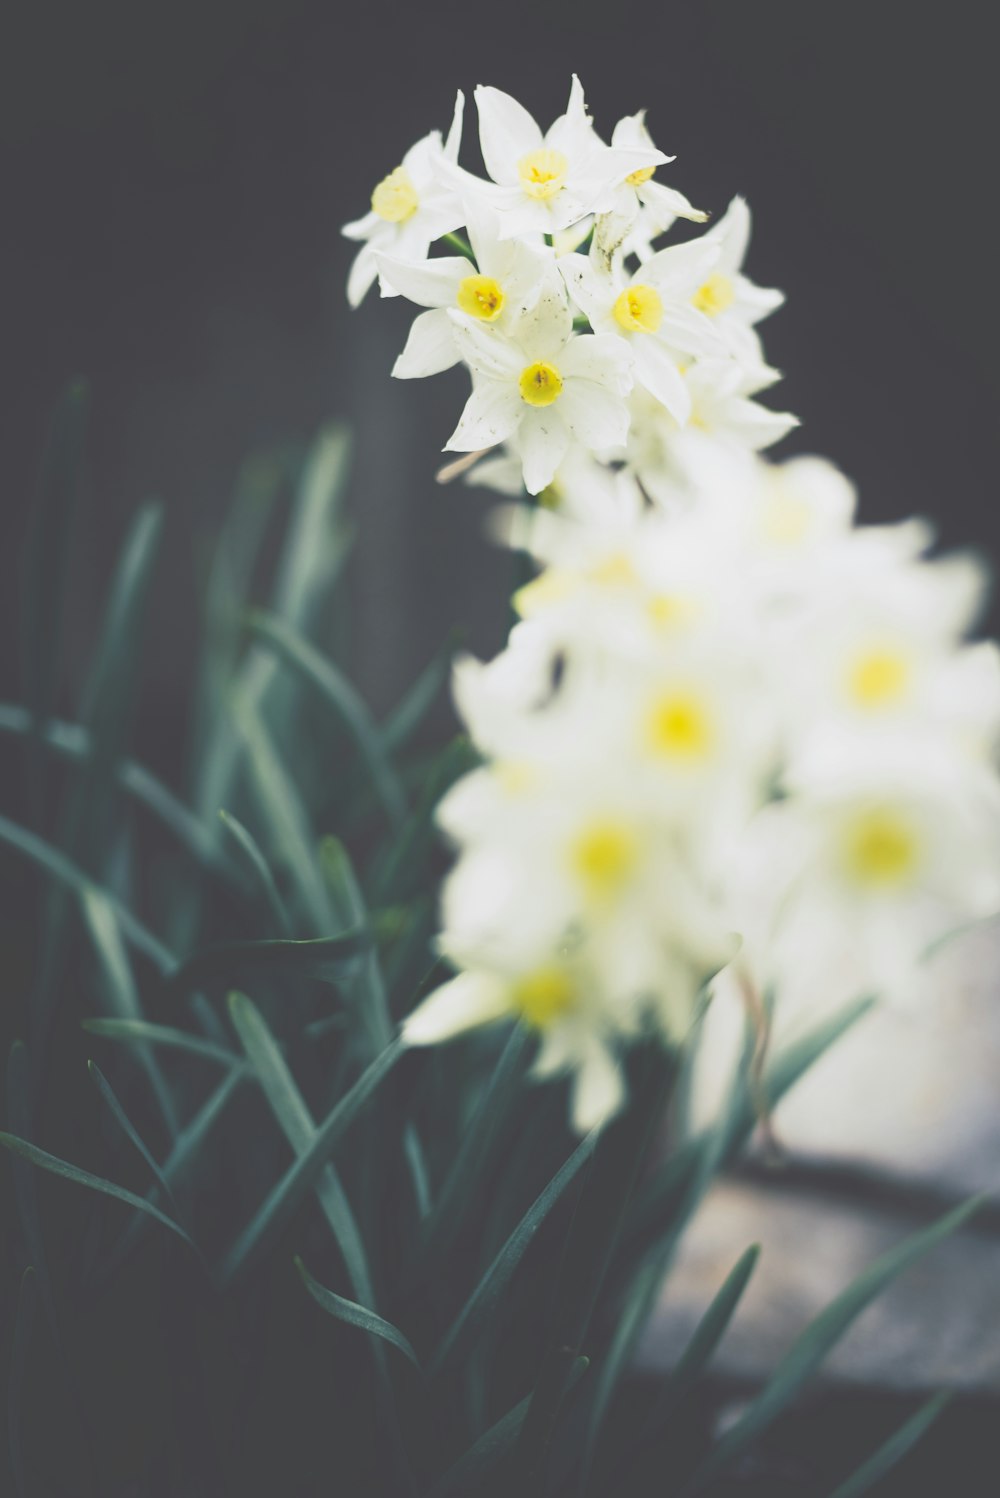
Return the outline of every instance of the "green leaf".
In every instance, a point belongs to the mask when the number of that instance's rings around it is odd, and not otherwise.
[[[877,1483],[919,1442],[953,1398],[949,1392],[941,1392],[931,1398],[911,1417],[848,1479],[837,1487],[829,1498],[859,1498]]]
[[[394,893],[404,887],[425,859],[435,840],[434,811],[445,791],[477,762],[477,755],[466,738],[460,735],[437,756],[424,778],[419,799],[396,839],[389,842],[378,862],[372,884],[372,902],[379,905],[387,904]]]
[[[10,1461],[17,1498],[27,1498],[28,1491],[21,1447],[21,1408],[28,1353],[34,1317],[36,1294],[36,1274],[33,1266],[28,1266],[22,1274],[11,1348],[11,1358],[8,1389],[8,1430]]]
[[[351,455],[351,438],[346,426],[332,422],[320,430],[311,447],[302,474],[274,591],[273,610],[294,628],[308,633],[314,625],[320,601],[328,595],[332,578],[343,561],[351,538],[341,514]]]
[[[5,1132],[0,1132],[0,1143],[14,1154],[47,1171],[98,1193],[112,1197],[154,1218],[172,1231],[194,1250],[195,1246],[184,1230],[174,1221],[149,1202],[127,1190],[47,1153],[25,1140]]]
[[[109,892],[93,881],[74,863],[56,848],[28,830],[0,815],[0,839],[16,849],[59,881],[80,895],[93,894],[103,899],[114,913],[123,935],[165,972],[176,967],[176,960],[170,950]]]
[[[284,937],[292,937],[292,926],[286,909],[264,855],[250,832],[236,817],[221,808],[218,814],[222,824],[239,848],[248,866],[260,887],[278,929]]]
[[[423,720],[448,678],[457,641],[457,635],[453,633],[442,650],[435,655],[420,674],[385,722],[381,730],[383,745],[389,753],[397,753],[408,742]]]
[[[159,1165],[131,1121],[113,1089],[95,1062],[88,1060],[88,1070],[104,1102],[127,1138],[143,1159],[176,1215],[180,1215],[170,1186]]]
[[[307,1192],[312,1189],[340,1139],[358,1115],[369,1098],[404,1053],[402,1042],[395,1039],[367,1068],[319,1126],[311,1144],[278,1182],[248,1225],[239,1235],[220,1267],[220,1280],[227,1284],[245,1270],[251,1261],[272,1243]]]
[[[967,1222],[985,1204],[985,1195],[973,1198],[880,1257],[811,1322],[781,1361],[771,1378],[736,1423],[727,1432],[683,1489],[683,1498],[702,1491],[708,1481],[715,1477],[785,1409],[804,1383],[811,1376],[861,1312],[902,1272]]]
[[[238,1054],[202,1037],[174,1027],[164,1026],[142,1020],[93,1018],[82,1021],[82,1028],[88,1032],[106,1039],[174,1048],[202,1058],[211,1060],[227,1067],[241,1066]]]
[[[370,1046],[376,1053],[387,1044],[394,1030],[377,950],[373,941],[354,972],[344,974],[341,986],[355,1013],[367,1028]],[[339,839],[327,836],[322,840],[319,854],[320,866],[337,922],[348,929],[368,929],[370,925],[369,913],[347,850]]]
[[[513,1274],[542,1223],[593,1154],[599,1131],[594,1130],[585,1137],[536,1199],[507,1240],[462,1308],[431,1360],[428,1371],[436,1375],[472,1344],[483,1324],[494,1314]]]
[[[283,661],[295,669],[333,709],[352,735],[371,775],[372,783],[393,825],[399,827],[406,815],[405,796],[378,729],[359,693],[341,672],[308,641],[279,619],[256,609],[248,615],[247,626],[254,638],[275,650]]]
[[[184,803],[146,768],[134,760],[123,758],[118,761],[116,771],[118,785],[131,795],[160,821],[199,864],[235,885],[240,884],[236,871],[218,850],[212,833]],[[74,762],[87,761],[93,753],[93,740],[88,730],[82,726],[50,718],[39,731],[37,742],[47,751]],[[26,737],[32,733],[32,718],[27,708],[11,704],[0,704],[0,732]]]
[[[327,1312],[342,1321],[390,1343],[403,1353],[417,1370],[421,1371],[418,1357],[408,1339],[391,1323],[361,1305],[337,1295],[321,1285],[312,1277],[300,1258],[296,1256],[294,1263],[305,1286],[312,1298]]]
[[[267,1101],[283,1133],[297,1156],[303,1156],[315,1139],[316,1129],[312,1115],[300,1093],[275,1041],[258,1010],[244,994],[230,993],[228,1002],[232,1021]],[[328,1163],[319,1175],[315,1188],[319,1202],[344,1260],[355,1295],[373,1310],[375,1303],[374,1290],[362,1239],[351,1207],[337,1172]]]
[[[205,949],[192,955],[167,975],[166,984],[173,993],[199,988],[216,988],[226,985],[243,973],[258,977],[280,978],[295,975],[311,977],[328,982],[339,982],[346,964],[353,962],[368,946],[371,937],[366,930],[352,930],[339,936],[306,940],[272,939],[223,943]]]

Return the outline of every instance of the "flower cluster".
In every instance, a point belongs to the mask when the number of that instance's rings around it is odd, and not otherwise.
[[[651,244],[676,217],[705,218],[653,175],[663,162],[638,115],[617,125],[610,146],[596,136],[575,78],[567,111],[545,135],[515,101],[489,87],[476,90],[486,183],[457,166],[461,99],[447,144],[429,136],[375,192],[372,215],[348,231],[366,239],[351,276],[355,299],[374,281],[424,306],[394,371],[407,378],[465,362],[474,388],[449,447],[480,456],[475,480],[543,503],[507,508],[507,538],[533,555],[540,572],[514,596],[520,621],[493,663],[460,662],[454,682],[459,709],[483,762],[443,799],[438,820],[459,854],[444,890],[441,950],[458,970],[405,1021],[404,1038],[419,1046],[499,1017],[517,1017],[540,1033],[536,1072],[572,1074],[572,1122],[582,1132],[612,1116],[624,1097],[620,1056],[635,1037],[651,1031],[678,1045],[721,973],[787,1006],[905,990],[931,942],[1000,906],[1000,653],[992,643],[967,643],[986,585],[974,557],[929,558],[933,533],[918,520],[881,528],[855,525],[855,491],[837,469],[814,457],[773,465],[758,453],[795,423],[753,399],[775,377],[764,361],[754,325],[782,301],[742,275],[750,215],[739,198],[714,228],[670,249]],[[472,257],[427,256],[432,240],[463,224]]]
[[[502,444],[530,494],[565,485],[566,466],[614,463],[635,470],[650,493],[670,482],[680,434],[692,429],[760,450],[794,427],[796,418],[769,410],[754,398],[779,377],[764,359],[754,325],[781,303],[782,294],[757,287],[741,272],[751,226],[745,202],[736,198],[721,221],[692,241],[654,251],[654,241],[680,218],[702,223],[708,216],[653,175],[671,159],[653,145],[641,113],[618,122],[609,145],[601,140],[587,112],[580,82],[574,76],[567,110],[545,134],[517,101],[491,86],[475,89],[485,180],[458,165],[464,101],[460,93],[447,141],[435,131],[416,144],[373,192],[371,212],[343,232],[362,243],[349,275],[348,298],[356,306],[377,278],[384,296],[401,295],[422,308],[392,372],[403,379],[430,375],[464,362],[472,376],[472,392],[445,449],[478,457]],[[440,240],[460,249],[460,254],[429,254]]]

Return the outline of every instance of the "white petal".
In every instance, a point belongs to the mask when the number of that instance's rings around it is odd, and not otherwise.
[[[636,380],[660,402],[680,425],[686,424],[691,410],[691,397],[686,381],[663,344],[653,337],[639,337],[634,340],[635,370]]]
[[[373,231],[379,227],[384,221],[374,211],[370,211],[360,219],[344,225],[341,230],[342,235],[354,240],[366,240],[371,237]]]
[[[597,382],[614,392],[624,395],[631,389],[633,354],[629,341],[614,334],[582,334],[572,338],[563,350],[559,366],[564,376]]]
[[[517,443],[522,462],[525,487],[532,494],[538,494],[551,482],[568,449],[570,438],[564,422],[549,409],[529,409],[521,420]],[[565,390],[558,404],[565,402]]]
[[[511,96],[493,87],[479,85],[474,92],[478,111],[480,140],[484,163],[490,176],[498,183],[516,183],[518,179],[517,164],[521,158],[542,145],[542,132],[530,114]]]
[[[378,271],[375,252],[370,244],[363,244],[350,268],[347,284],[347,297],[350,305],[355,308],[359,306],[376,279]]]
[[[680,297],[692,296],[717,265],[720,254],[720,246],[704,237],[658,251],[644,264],[641,274],[643,280],[655,285],[665,296]]]
[[[457,427],[445,446],[445,450],[464,451],[476,451],[494,446],[511,435],[517,426],[523,404],[514,384],[483,378],[474,388],[467,402]]]
[[[572,330],[572,316],[561,278],[555,277],[544,286],[535,305],[518,320],[510,332],[527,357],[527,362],[539,359],[552,360],[561,366],[559,356]]]
[[[468,259],[462,256],[437,258],[420,261],[406,261],[384,254],[378,254],[377,261],[381,277],[393,290],[419,305],[430,308],[454,306],[460,282],[476,270]]]
[[[453,323],[454,336],[462,357],[472,369],[489,378],[513,382],[518,377],[526,362],[523,353],[500,332],[454,309],[450,309],[446,314]]]
[[[655,181],[649,181],[640,185],[637,190],[640,199],[663,224],[664,229],[669,226],[674,217],[682,217],[690,221],[704,223],[709,217],[708,213],[693,206],[685,195],[673,188]]]
[[[800,424],[799,419],[790,413],[775,412],[749,399],[737,398],[727,403],[724,414],[724,430],[732,432],[754,449],[758,451],[775,443]]]
[[[454,335],[454,326],[443,309],[434,308],[420,314],[414,321],[403,350],[397,359],[392,371],[394,377],[403,379],[424,377],[444,371],[460,362],[460,354]]]
[[[506,986],[500,979],[487,974],[464,971],[434,991],[404,1020],[401,1037],[406,1045],[417,1046],[433,1044],[467,1030],[503,1017],[511,1012]]]
[[[725,275],[733,275],[740,270],[747,251],[751,228],[751,219],[748,205],[741,196],[735,196],[723,217],[712,227],[707,237],[720,244],[722,251],[718,267]]]
[[[559,404],[566,424],[575,436],[589,451],[605,451],[619,447],[626,441],[629,427],[628,410],[622,398],[604,386],[585,379],[567,380]]]
[[[683,303],[679,305],[667,303],[663,307],[662,317],[658,330],[658,336],[673,347],[684,353],[717,359],[725,356],[728,351],[726,342],[710,318],[693,307]]]
[[[557,264],[572,298],[592,323],[607,315],[618,294],[619,286],[609,275],[601,274],[588,256],[573,253],[561,256]],[[598,220],[599,227],[603,220]]]
[[[450,161],[457,161],[460,147],[464,114],[464,108],[465,98],[462,90],[457,90],[453,118],[444,147],[444,154]]]
[[[585,1134],[609,1121],[620,1109],[625,1099],[625,1089],[620,1069],[603,1045],[595,1038],[589,1044],[574,1081],[571,1110],[572,1126],[579,1134]]]

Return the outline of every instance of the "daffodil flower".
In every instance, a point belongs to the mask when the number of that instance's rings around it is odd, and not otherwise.
[[[624,401],[632,382],[630,349],[619,338],[572,334],[572,316],[562,290],[554,287],[544,290],[533,310],[519,318],[507,337],[460,311],[449,311],[461,355],[473,372],[473,389],[457,427],[445,449],[471,453],[510,440],[521,458],[525,485],[530,494],[539,494],[550,482],[574,441],[592,451],[615,448],[626,440],[629,415]]]
[[[626,253],[635,253],[641,262],[652,256],[652,241],[670,228],[678,217],[702,224],[708,219],[708,213],[694,207],[685,196],[676,189],[654,180],[655,167],[647,166],[632,172],[618,187],[611,203],[595,224],[595,247],[608,264],[619,247]],[[612,148],[626,150],[656,150],[645,122],[645,110],[619,121],[612,135]],[[662,164],[671,162],[676,158],[660,154]]]
[[[742,268],[748,246],[751,228],[750,210],[742,197],[736,196],[723,216],[703,237],[704,242],[718,246],[718,258],[710,273],[694,293],[693,305],[713,321],[718,334],[733,356],[746,367],[764,363],[759,340],[753,329],[756,324],[784,304],[784,294],[778,290],[759,287],[743,274]]]
[[[464,220],[460,198],[443,166],[458,161],[465,97],[459,90],[447,139],[443,144],[439,131],[432,131],[408,150],[400,164],[377,184],[372,192],[370,212],[360,219],[344,226],[341,232],[347,237],[363,243],[348,273],[347,296],[351,307],[359,306],[378,275],[377,253],[390,253],[404,260],[418,260],[426,257],[432,242],[460,227]],[[383,288],[385,294],[395,294],[391,288]]]

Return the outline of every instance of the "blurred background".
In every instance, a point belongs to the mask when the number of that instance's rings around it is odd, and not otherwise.
[[[349,654],[375,709],[388,707],[457,620],[475,650],[491,653],[502,641],[509,565],[481,536],[488,496],[432,480],[467,387],[462,372],[421,382],[392,382],[389,371],[409,324],[408,308],[373,296],[351,314],[343,290],[352,249],[339,227],[367,210],[371,190],[420,134],[449,124],[455,90],[487,81],[512,92],[546,125],[564,108],[571,71],[580,72],[599,129],[646,105],[655,141],[678,157],[667,178],[717,215],[738,190],[756,215],[749,269],[757,281],[786,289],[789,303],[763,329],[770,360],[787,374],[770,401],[800,414],[803,428],[776,452],[822,451],[859,483],[867,519],[923,512],[937,517],[945,543],[975,543],[998,555],[996,402],[1000,312],[995,280],[997,106],[986,8],[834,5],[574,1],[339,5],[323,0],[34,1],[7,18],[0,68],[0,175],[4,184],[3,548],[11,569],[1,600],[2,697],[17,698],[13,571],[53,398],[68,377],[83,373],[94,386],[88,489],[75,559],[70,635],[80,646],[63,685],[69,696],[92,639],[117,545],[139,500],[156,495],[168,508],[139,731],[141,752],[168,773],[179,758],[197,629],[193,602],[202,563],[247,452],[278,441],[306,439],[329,417],[344,416],[357,434],[351,502],[358,527]],[[476,165],[475,112],[469,109],[464,160]]]

